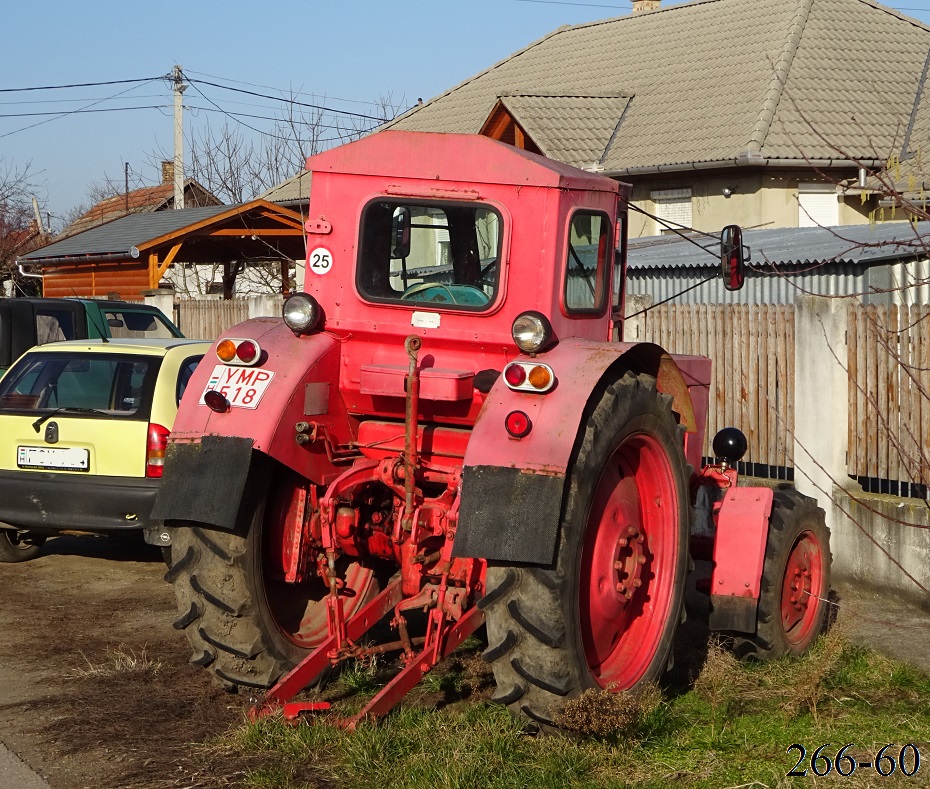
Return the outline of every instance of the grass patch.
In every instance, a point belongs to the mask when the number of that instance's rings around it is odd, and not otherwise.
[[[236,730],[227,743],[230,748],[259,757],[262,766],[248,776],[245,785],[263,789],[293,789],[322,786],[350,789],[375,786],[387,789],[503,789],[584,787],[618,789],[629,787],[699,789],[841,785],[845,787],[930,786],[930,678],[914,668],[850,644],[837,631],[820,640],[809,655],[770,663],[740,664],[722,647],[712,644],[702,671],[688,691],[665,697],[655,688],[633,697],[592,690],[565,704],[559,722],[573,733],[567,736],[531,736],[523,721],[467,692],[478,680],[467,655],[459,655],[454,669],[424,682],[402,707],[380,723],[362,723],[354,733],[321,723],[293,728],[271,718]],[[809,760],[819,746],[829,743],[824,753],[832,759],[847,742],[855,746],[845,752],[861,760],[873,758],[889,742],[897,745],[885,752],[896,756],[905,743],[915,743],[926,763],[913,778],[877,776],[873,770],[859,770],[850,777],[814,777]],[[786,750],[795,742],[807,749],[806,778],[787,778],[799,755]],[[435,693],[451,693],[458,701],[436,705]]]

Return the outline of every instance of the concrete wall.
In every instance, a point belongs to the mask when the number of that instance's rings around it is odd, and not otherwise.
[[[904,597],[913,598],[926,605],[928,601],[927,592],[930,588],[930,506],[918,500],[835,489],[827,516],[832,519],[831,540],[834,580],[851,582],[895,591]]]
[[[825,512],[827,525],[830,529],[834,579],[861,583],[917,598],[926,606],[930,589],[930,507],[926,501],[865,493],[847,474],[849,427],[847,355],[847,300],[804,295],[796,301],[794,440],[795,487],[802,493],[815,497]]]

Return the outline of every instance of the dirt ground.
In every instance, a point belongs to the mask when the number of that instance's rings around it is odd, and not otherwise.
[[[209,789],[241,786],[245,771],[260,765],[222,746],[222,735],[242,724],[250,701],[215,688],[206,671],[189,665],[187,640],[171,626],[175,610],[173,590],[162,578],[165,569],[159,551],[130,540],[66,536],[48,542],[41,557],[31,562],[0,565],[0,740],[55,789]],[[838,584],[835,595],[839,625],[847,637],[930,670],[930,605],[864,591],[857,586]],[[300,776],[312,786],[314,775]]]
[[[258,764],[229,754],[216,739],[242,722],[249,701],[216,688],[205,671],[188,665],[187,640],[171,627],[175,608],[173,589],[162,579],[165,570],[159,551],[136,541],[67,535],[48,542],[40,559],[18,564],[0,564],[0,740],[55,789],[149,789],[173,787],[207,789],[238,786],[245,770]]]

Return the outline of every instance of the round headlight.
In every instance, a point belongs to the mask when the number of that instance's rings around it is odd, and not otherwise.
[[[314,330],[320,322],[322,312],[319,304],[313,296],[305,293],[297,293],[290,296],[285,302],[283,308],[283,320],[290,329],[296,333],[306,333]]]
[[[512,324],[512,336],[519,349],[525,353],[536,353],[545,349],[550,343],[552,339],[552,327],[547,318],[541,313],[534,311],[529,311],[519,315]]]

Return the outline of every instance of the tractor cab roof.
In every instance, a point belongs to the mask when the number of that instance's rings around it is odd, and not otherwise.
[[[547,158],[480,135],[384,131],[310,157],[306,168],[314,173],[329,172],[380,177],[395,180],[415,179],[453,181],[518,186],[529,185],[567,189],[602,191],[617,193],[620,187],[618,182],[595,173],[589,173]]]

